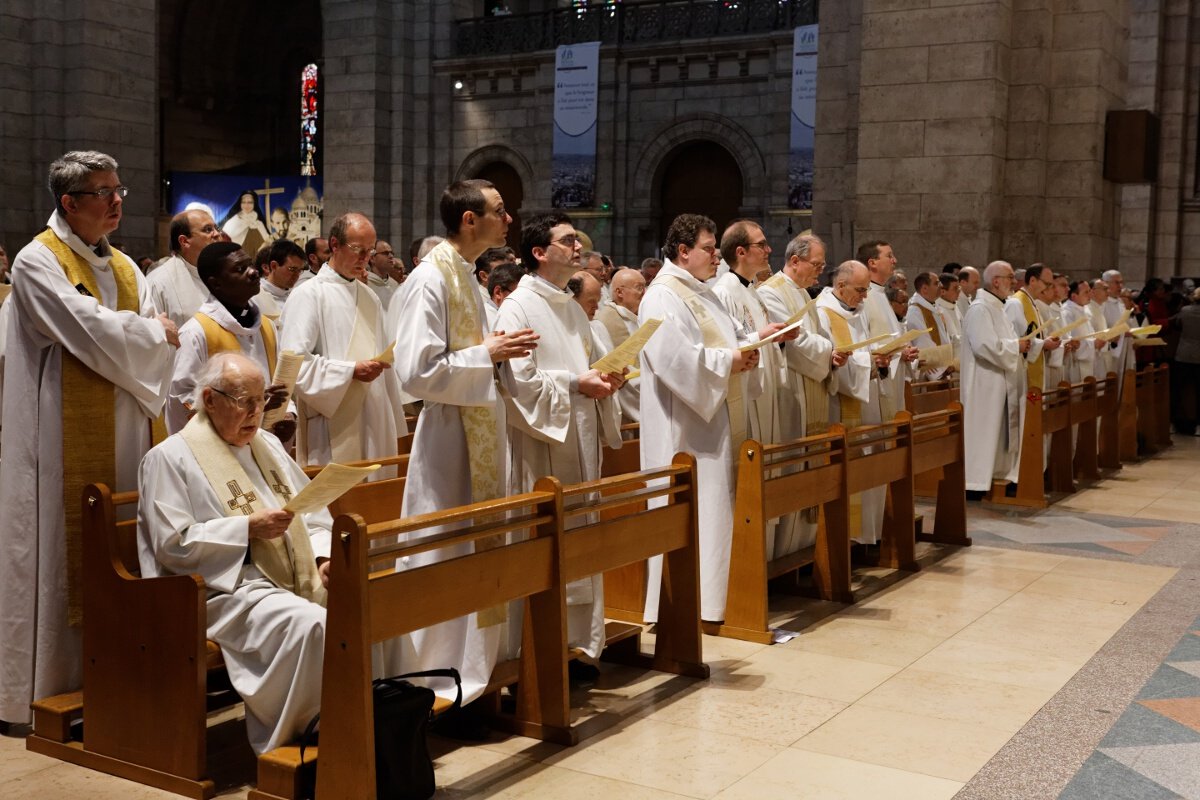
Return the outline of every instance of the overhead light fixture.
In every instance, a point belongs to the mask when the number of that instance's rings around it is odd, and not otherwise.
[[[458,91],[462,90],[464,86],[462,80],[455,80],[454,85],[454,90]]]

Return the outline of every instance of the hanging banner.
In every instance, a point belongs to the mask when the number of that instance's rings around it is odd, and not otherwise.
[[[814,163],[814,140],[816,99],[818,25],[799,26],[794,31],[789,168],[788,206],[792,209],[811,210]]]
[[[596,164],[596,145],[599,57],[599,42],[558,46],[556,52],[552,178],[552,205],[556,208],[590,207],[594,205]]]

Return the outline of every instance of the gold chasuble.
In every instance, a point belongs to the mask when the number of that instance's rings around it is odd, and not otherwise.
[[[1032,299],[1022,288],[1016,294],[1022,305],[1026,327],[1026,334],[1038,326],[1041,322]],[[1027,368],[1028,386],[1035,387],[1041,390],[1043,386],[1045,362],[1045,352],[1039,354],[1038,358],[1032,362],[1026,362]],[[1042,338],[1039,333],[1038,338]]]
[[[811,436],[825,433],[829,427],[829,394],[824,382],[815,380],[807,376],[801,375],[806,411],[805,435]],[[782,272],[777,272],[762,285],[772,288],[783,300],[788,309],[789,315],[793,316],[801,311],[802,306],[798,305],[788,285],[797,288],[794,282]],[[808,314],[813,325],[813,331],[820,331],[819,320],[810,317],[817,311],[815,304],[810,307]]]
[[[227,517],[248,516],[267,507],[255,494],[252,483],[241,464],[215,430],[207,416],[201,411],[191,418],[180,434],[196,459],[211,488],[218,497]],[[326,593],[319,576],[309,535],[298,514],[293,519],[284,536],[273,539],[252,538],[249,542],[252,562],[271,583],[306,599],[324,606],[326,602]],[[263,433],[260,429],[249,444],[253,458],[262,474],[277,495],[282,495],[285,503],[295,494],[287,480],[285,468],[277,462],[262,438]]]
[[[81,527],[83,490],[90,483],[103,483],[110,487],[116,487],[115,422],[115,386],[69,352],[62,350],[62,367],[63,494],[68,576],[68,622],[73,628],[82,625],[82,532]],[[48,229],[34,239],[47,247],[58,260],[71,284],[101,303],[102,298],[91,266]],[[110,262],[117,288],[117,310],[138,314],[140,307],[134,264],[123,254],[113,248]]]
[[[855,343],[848,322],[832,309],[823,308],[829,326],[835,350],[842,351]],[[861,402],[857,399],[843,394],[840,398],[841,421],[848,431],[861,425]],[[850,531],[862,531],[862,493],[855,493],[849,499],[848,523]]]
[[[937,347],[942,345],[939,327],[934,314],[931,310],[920,304],[914,304],[920,311],[924,321],[925,327],[929,329],[929,334]]]
[[[669,275],[662,275],[655,279],[674,292],[689,308],[701,329],[704,347],[712,349],[730,349],[729,343],[704,304],[694,290],[677,277]],[[747,437],[747,414],[745,406],[743,384],[741,373],[730,373],[726,403],[733,451],[735,454]],[[737,460],[736,455],[733,460],[736,467]]]
[[[447,288],[449,304],[448,312],[449,348],[453,352],[480,345],[483,341],[482,328],[477,302],[480,295],[475,286],[466,282],[457,262],[460,257],[449,242],[443,242],[427,254],[425,260],[438,269]],[[469,458],[472,502],[486,501],[501,496],[501,466],[498,459],[498,418],[492,406],[459,406]],[[501,605],[477,612],[478,627],[486,627],[504,622],[507,616],[506,605]],[[503,544],[503,536],[476,540],[476,551],[491,549]]]
[[[236,336],[207,315],[197,312],[194,317],[201,327],[205,337],[207,351],[209,358],[219,353],[226,352],[242,353],[241,348]],[[275,328],[270,319],[263,313],[261,317],[260,333],[264,346],[269,373],[266,377],[268,385],[275,373],[277,353],[277,340]]]

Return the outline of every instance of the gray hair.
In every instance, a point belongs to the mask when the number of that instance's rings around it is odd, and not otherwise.
[[[1005,261],[997,260],[988,264],[984,271],[983,277],[983,281],[986,286],[990,287],[993,281],[1004,268],[1011,268],[1011,264]]]
[[[432,235],[424,238],[420,244],[417,253],[417,257],[418,261],[423,260],[426,255],[435,247],[445,240],[442,236]]]
[[[1110,269],[1103,272],[1101,277],[1105,282],[1109,282],[1115,277],[1121,275],[1120,271],[1116,269]]]
[[[195,398],[199,400],[200,393],[206,388],[211,388],[223,390],[230,388],[230,382],[227,378],[227,373],[232,371],[244,376],[256,375],[266,382],[266,378],[260,366],[240,352],[221,352],[210,357],[205,363],[196,379]],[[197,402],[195,406],[200,407],[201,403]]]
[[[903,282],[906,286],[908,282],[907,276],[902,270],[897,269],[894,270],[885,283],[885,288],[897,287]]]
[[[48,185],[59,213],[65,213],[61,200],[64,195],[82,190],[89,175],[94,172],[116,171],[119,165],[115,159],[108,155],[97,151],[69,151],[49,165]]]
[[[855,260],[847,260],[838,265],[831,278],[832,285],[836,287],[840,283],[844,281],[848,282],[853,279],[856,269],[867,269],[863,263]]]
[[[784,260],[789,263],[794,256],[806,260],[811,253],[811,249],[814,244],[824,246],[824,242],[817,236],[810,234],[800,234],[791,240],[786,247]]]

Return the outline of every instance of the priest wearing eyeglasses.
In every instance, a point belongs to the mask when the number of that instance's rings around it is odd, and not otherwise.
[[[161,413],[168,391],[178,338],[175,324],[155,307],[140,269],[126,256],[113,248],[107,238],[120,224],[126,188],[120,184],[117,161],[104,153],[74,150],[51,164],[48,178],[55,205],[45,230],[19,253],[13,263],[13,292],[5,307],[8,316],[0,487],[0,648],[0,721],[28,723],[31,701],[79,689],[82,680],[81,629],[81,497],[84,486],[96,482],[122,492],[135,488],[138,463],[150,445],[150,421]]]

